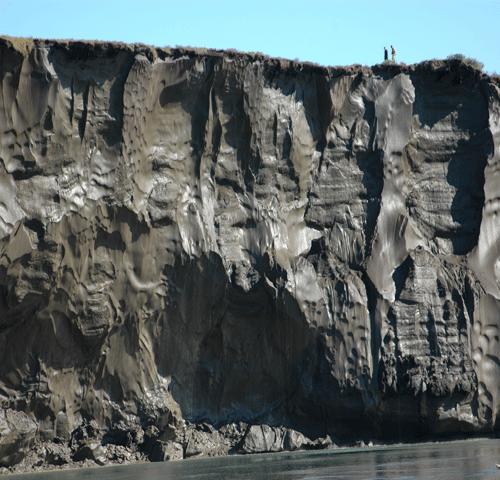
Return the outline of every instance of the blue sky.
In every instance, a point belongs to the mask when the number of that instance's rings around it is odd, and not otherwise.
[[[153,44],[158,46],[177,45],[222,48],[234,48],[245,51],[260,51],[270,55],[311,61],[326,65],[340,65],[358,63],[370,65],[377,63],[382,59],[384,45],[394,44],[398,51],[398,60],[409,64],[431,58],[443,58],[452,53],[460,53],[477,58],[484,63],[487,71],[500,73],[500,0],[250,0],[0,0],[0,34],[35,37],[116,40]]]

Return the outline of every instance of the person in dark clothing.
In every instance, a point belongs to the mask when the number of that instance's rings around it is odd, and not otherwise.
[[[388,50],[385,46],[384,49],[384,62],[388,62]]]
[[[392,62],[393,63],[395,63],[396,53],[396,49],[391,45]]]

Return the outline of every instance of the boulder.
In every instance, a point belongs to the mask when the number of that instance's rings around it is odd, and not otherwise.
[[[73,461],[80,461],[89,460],[93,461],[99,465],[104,465],[107,460],[106,453],[106,449],[99,441],[95,440],[88,440],[83,442],[81,446],[77,449],[73,456]]]
[[[0,410],[0,466],[8,467],[17,464],[26,456],[34,442],[37,429],[37,425],[33,419],[26,414],[21,412],[8,409],[6,410]]]

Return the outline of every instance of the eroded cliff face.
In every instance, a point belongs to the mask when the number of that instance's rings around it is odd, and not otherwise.
[[[0,464],[7,465],[38,456],[48,464],[88,458],[103,463],[126,458],[176,458],[198,453],[213,454],[326,445],[325,434],[340,439],[379,438],[397,440],[423,434],[499,431],[500,401],[500,215],[500,89],[498,83],[458,62],[430,62],[414,66],[357,67],[329,69],[256,56],[218,52],[157,49],[141,46],[9,40],[0,40],[0,396]]]

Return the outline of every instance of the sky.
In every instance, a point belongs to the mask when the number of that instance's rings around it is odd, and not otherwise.
[[[376,64],[383,60],[383,46],[395,45],[398,62],[411,63],[433,58],[444,58],[450,54],[459,53],[473,57],[484,63],[486,71],[500,73],[500,0],[209,0],[0,0],[0,34],[26,37],[107,40],[138,42],[160,46],[184,46],[222,48],[232,48],[243,51],[259,51],[269,55],[315,62],[323,65]]]

